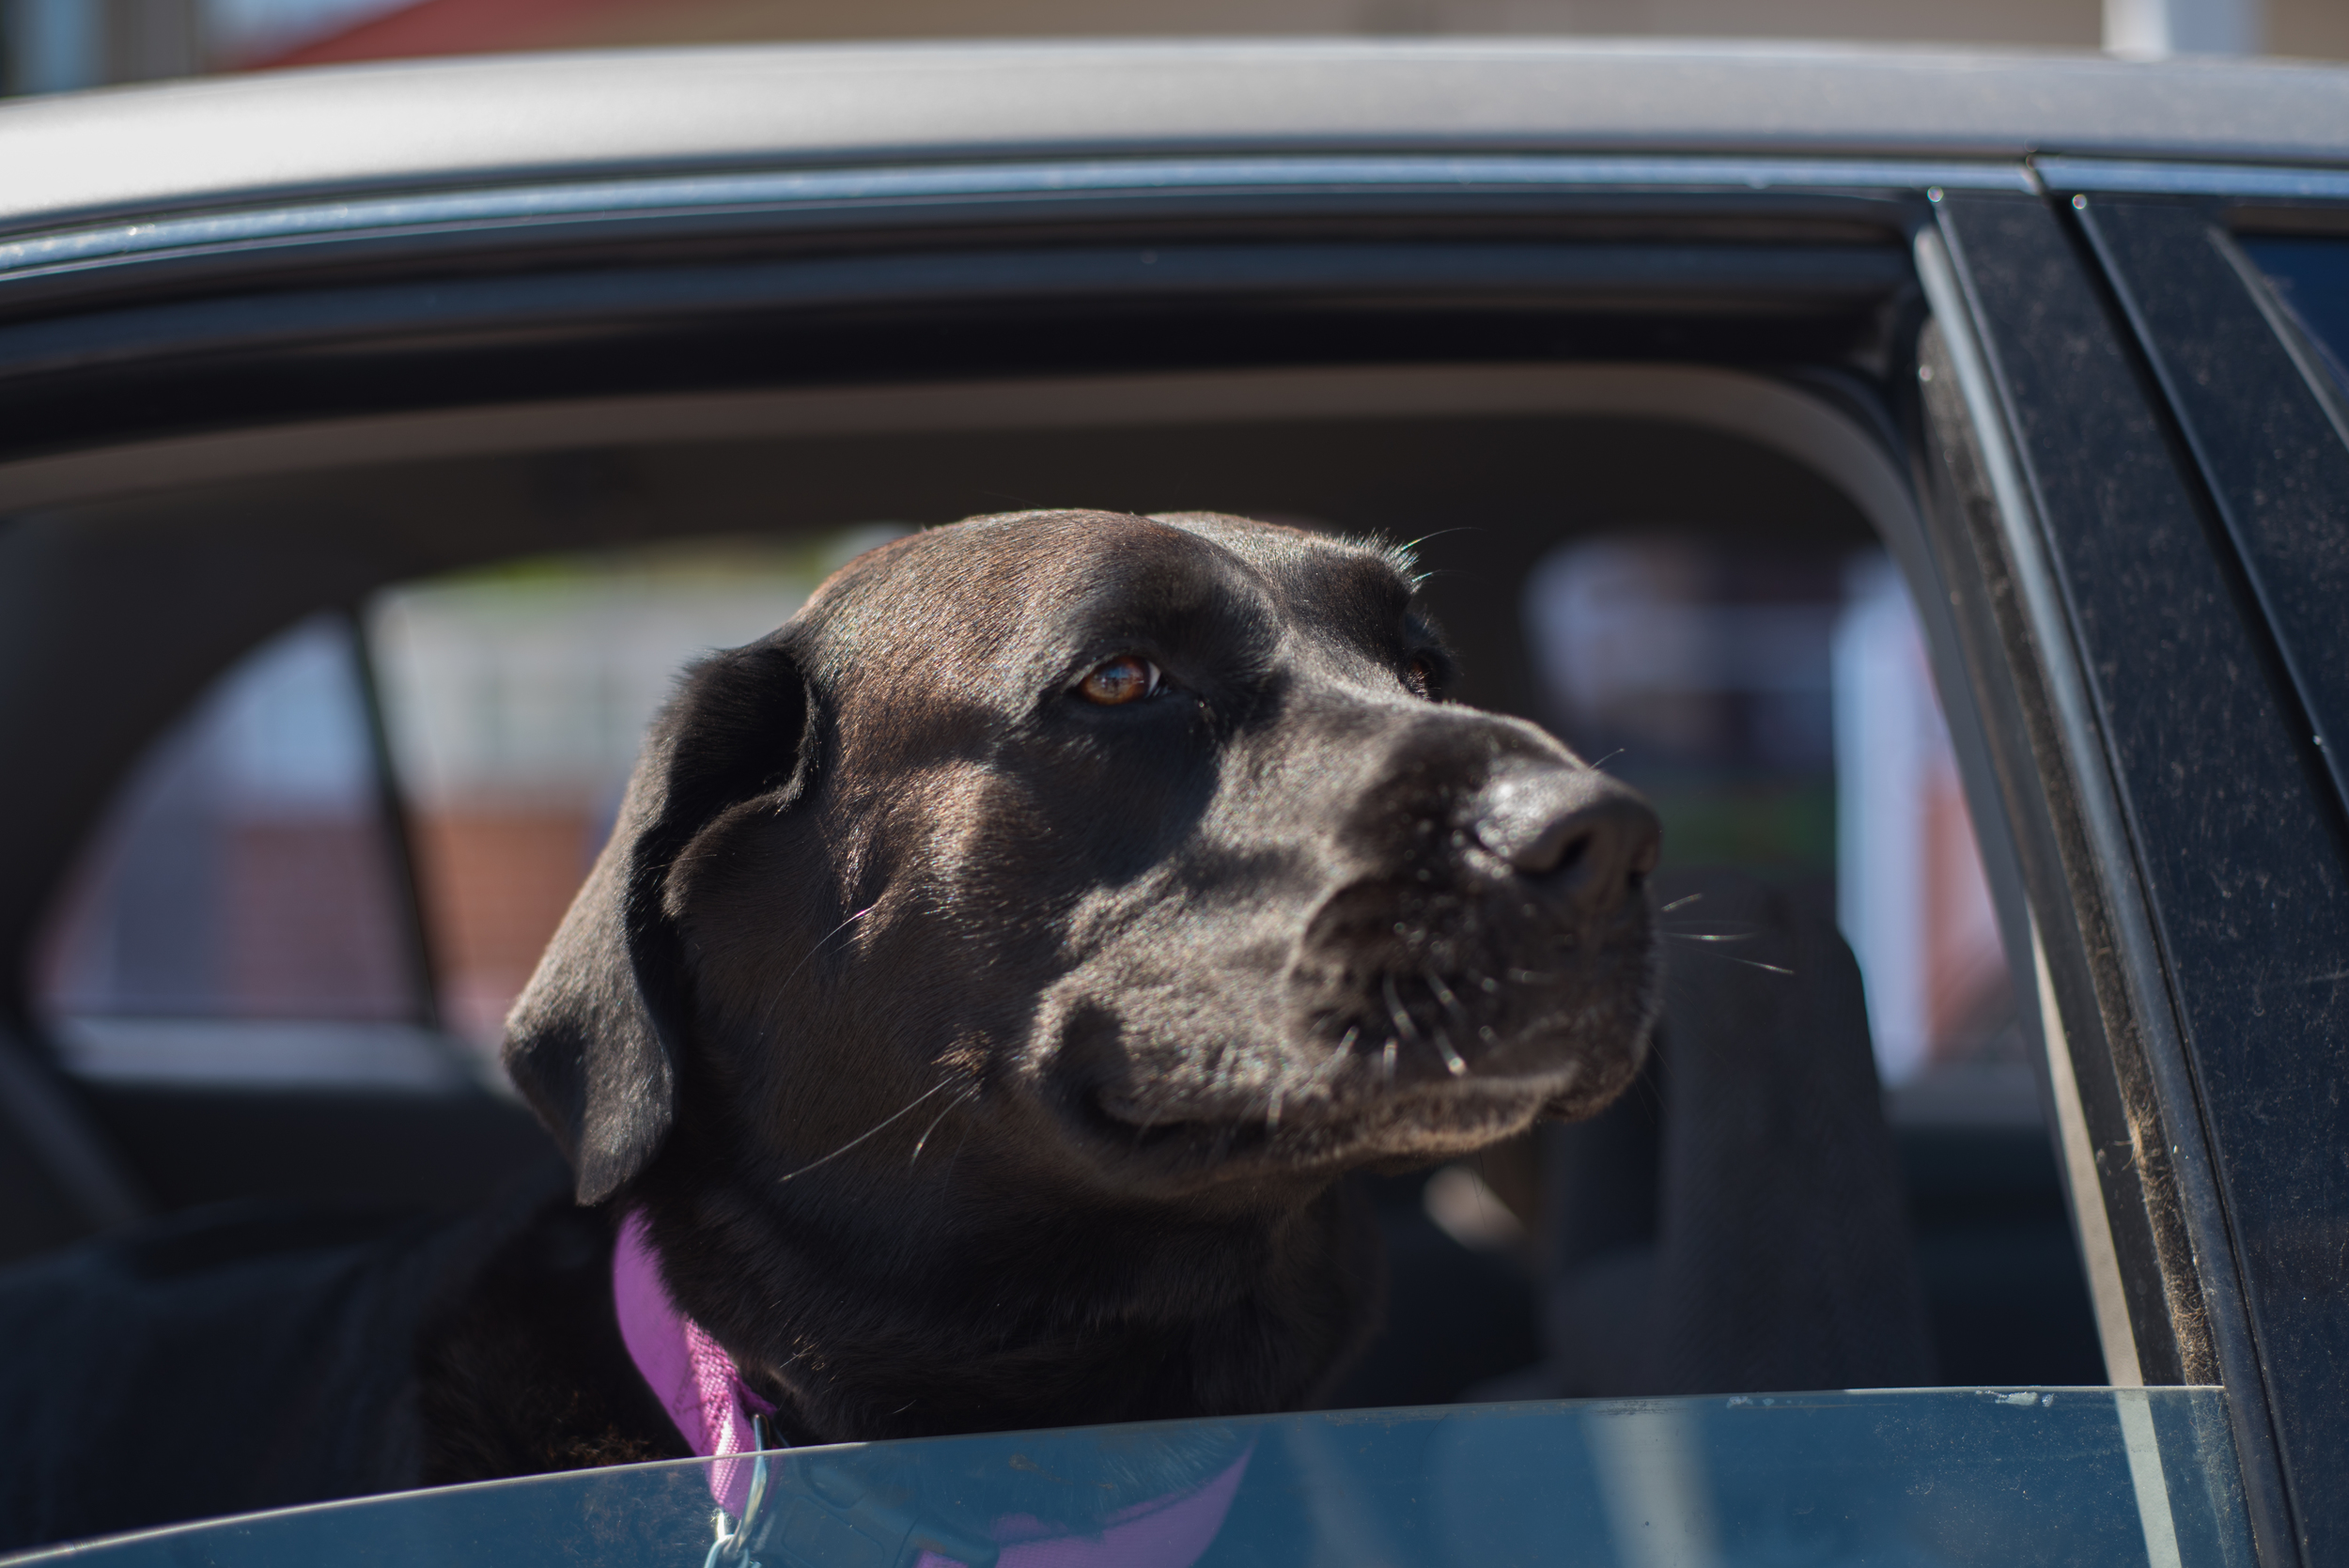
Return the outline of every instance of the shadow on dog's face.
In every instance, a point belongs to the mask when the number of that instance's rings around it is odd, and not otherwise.
[[[1441,702],[1450,662],[1394,554],[1232,518],[1045,512],[979,520],[906,538],[850,563],[778,634],[698,666],[650,741],[618,831],[514,1019],[509,1065],[575,1157],[583,1201],[607,1197],[685,1134],[770,1184],[803,1181],[870,1195],[947,1178],[978,1189],[1031,1188],[1111,1203],[1283,1203],[1357,1165],[1429,1162],[1604,1103],[1635,1073],[1655,1003],[1657,955],[1642,882],[1657,846],[1647,808],[1532,725]]]

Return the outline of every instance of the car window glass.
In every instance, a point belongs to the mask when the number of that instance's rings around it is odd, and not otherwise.
[[[2304,331],[2341,392],[2349,396],[2349,240],[2315,238],[2246,237],[2239,242]]]
[[[503,1021],[612,825],[644,727],[692,658],[772,630],[838,561],[897,532],[884,527],[789,546],[725,541],[532,560],[386,588],[355,619],[334,612],[289,628],[226,672],[139,762],[50,912],[35,983],[36,1002],[69,1068],[101,1078],[147,1081],[447,1087],[499,1079],[494,1059]],[[403,833],[414,859],[412,894],[398,846]]]
[[[1952,1389],[1518,1404],[1300,1415],[851,1445],[768,1457],[621,1467],[381,1498],[173,1529],[77,1547],[77,1560],[129,1568],[202,1560],[225,1568],[266,1568],[381,1554],[446,1565],[785,1563],[1193,1568],[1326,1561],[1438,1568],[1561,1561],[1636,1568],[1676,1562],[1952,1562],[2231,1568],[2252,1558],[2220,1389]],[[712,1548],[713,1530],[739,1529],[740,1549]]]

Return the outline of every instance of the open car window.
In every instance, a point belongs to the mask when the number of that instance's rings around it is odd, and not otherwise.
[[[1288,489],[1315,508],[1256,508],[1314,526],[1415,537],[1480,703],[1516,707],[1651,797],[1663,814],[1667,868],[1727,868],[1757,878],[1848,942],[1859,959],[1906,1235],[1922,1285],[1934,1375],[1950,1382],[2094,1384],[2106,1370],[2031,1063],[2036,1042],[2018,1000],[1910,584],[1846,492],[1783,456],[1671,419],[1511,418],[1334,424],[1290,449],[1299,472],[1439,471],[1465,447],[1507,487],[1570,459],[1588,496],[1572,509],[1501,530],[1468,504],[1432,493],[1404,510],[1319,478]],[[643,727],[688,660],[779,625],[832,566],[894,531],[868,528],[647,540],[507,557],[384,585],[332,625],[343,707],[294,710],[270,672],[319,634],[305,621],[261,644],[192,713],[276,702],[283,725],[340,725],[353,824],[393,864],[375,885],[312,883],[322,898],[374,899],[388,967],[410,920],[422,955],[380,1006],[358,988],[262,1009],[223,993],[196,1012],[148,991],[72,989],[94,901],[125,901],[120,829],[102,828],[54,909],[41,1003],[66,1064],[102,1088],[99,1102],[167,1112],[155,1088],[340,1086],[360,1091],[495,1083],[499,1028],[610,827]],[[1387,1332],[1335,1397],[1357,1407],[1438,1402],[1494,1390],[1544,1358],[1558,1211],[1585,1200],[1551,1191],[1555,1151],[1531,1137],[1442,1170],[1374,1182],[1394,1276]],[[1693,906],[1669,913],[1667,949],[1739,964],[1750,933]],[[116,818],[171,796],[165,740],[119,798]],[[1622,1245],[1591,1277],[1630,1266],[1658,1221],[1629,1205]],[[149,918],[201,927],[211,904],[152,905]],[[144,1053],[100,1056],[86,1042],[131,1033]],[[1264,479],[1244,472],[1230,482],[1241,505]]]

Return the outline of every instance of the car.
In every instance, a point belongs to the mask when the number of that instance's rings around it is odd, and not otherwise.
[[[595,1470],[365,1499],[180,1496],[170,1451],[203,1438],[203,1411],[155,1410],[155,1447],[120,1462],[155,1530],[10,1559],[860,1563],[1953,1560],[2313,1564],[2349,1560],[2348,1175],[2338,1043],[2349,944],[2349,70],[2324,67],[1723,45],[1301,41],[860,46],[660,51],[330,69],[0,105],[0,943],[12,956],[0,1063],[0,1250],[17,1259],[223,1202],[369,1233],[385,1208],[461,1204],[548,1152],[494,1072],[496,1023],[614,809],[610,779],[678,660],[778,621],[823,567],[903,527],[1038,504],[1218,508],[1414,538],[1476,703],[1540,720],[1650,791],[1674,857],[1742,863],[1837,919],[1859,960],[1941,1386],[1893,1389],[1680,1389],[1558,1358],[1642,1330],[1638,1267],[1658,1226],[1654,1117],[1620,1190],[1559,1179],[1565,1132],[1378,1188],[1395,1274],[1394,1323],[1331,1410],[1147,1427],[964,1436]],[[7,1487],[38,1487],[39,1432],[15,1414]]]

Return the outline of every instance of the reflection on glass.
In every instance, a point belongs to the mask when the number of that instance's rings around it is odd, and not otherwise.
[[[2301,329],[2341,393],[2349,396],[2349,240],[2319,238],[2246,237],[2239,241]]]
[[[2249,1539],[2217,1389],[1912,1390],[1360,1411],[848,1446],[771,1455],[758,1501],[739,1519],[716,1511],[720,1461],[633,1467],[421,1493],[173,1529],[84,1549],[80,1560],[119,1568],[202,1561],[219,1568],[275,1568],[295,1563],[676,1565],[756,1561],[763,1568],[1211,1568],[1313,1564],[1447,1568],[1551,1564],[1699,1568],[1735,1564],[2040,1564],[2249,1568]]]

